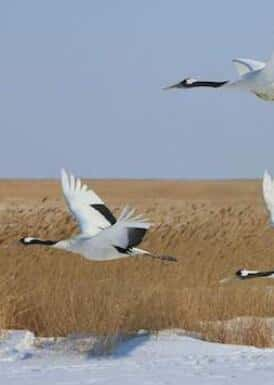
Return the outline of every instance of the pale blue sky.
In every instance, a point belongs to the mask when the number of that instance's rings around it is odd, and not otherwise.
[[[265,166],[274,173],[274,102],[264,102],[249,94],[211,90],[195,90],[187,92],[163,92],[162,86],[189,76],[220,80],[237,77],[230,59],[237,57],[248,57],[261,60],[266,60],[274,49],[274,3],[265,0],[253,5],[250,1],[190,0],[153,1],[145,0],[73,0],[1,0],[0,5],[0,116],[1,138],[0,177],[58,177],[60,167],[66,167],[77,174],[91,177],[170,178],[232,178],[261,176]]]

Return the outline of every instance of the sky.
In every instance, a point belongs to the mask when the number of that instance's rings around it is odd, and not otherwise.
[[[58,177],[60,168],[64,167],[78,175],[93,178],[214,178],[260,178],[265,168],[274,173],[274,103],[263,101],[248,93],[210,89],[166,92],[161,87],[189,76],[215,80],[237,79],[231,59],[239,57],[267,60],[274,50],[274,2],[264,0],[252,8],[248,1],[193,0],[189,1],[175,0],[73,0],[1,0],[0,5],[0,124],[1,133],[0,177],[41,178]]]

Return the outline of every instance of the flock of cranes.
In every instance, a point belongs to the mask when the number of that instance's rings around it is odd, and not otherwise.
[[[79,254],[90,260],[99,261],[103,261],[143,255],[149,257],[172,262],[176,262],[176,257],[161,255],[155,255],[148,251],[136,247],[141,243],[151,224],[147,219],[140,215],[135,215],[135,210],[125,207],[117,219],[99,196],[78,178],[77,178],[63,170],[61,172],[61,181],[64,196],[70,211],[78,223],[80,230],[79,234],[68,239],[60,240],[44,240],[30,236],[24,237],[20,239],[21,243],[27,246],[34,245],[42,245],[60,249]],[[263,195],[266,206],[269,212],[271,225],[274,226],[274,181],[268,171],[265,171],[263,179]],[[255,271],[244,269],[240,269],[235,273],[235,277],[243,280],[253,278],[263,277],[274,278],[274,271]]]
[[[148,220],[140,215],[135,215],[135,210],[125,207],[117,219],[98,195],[79,180],[62,169],[61,174],[61,180],[64,196],[71,213],[79,224],[80,234],[71,238],[62,240],[44,240],[34,237],[25,237],[20,240],[26,246],[38,244],[56,248],[80,254],[89,260],[102,261],[110,260],[141,255],[161,260],[176,261],[176,257],[156,255],[137,247],[142,241],[151,224]],[[187,78],[163,89],[189,89],[201,87],[207,87],[227,89],[240,89],[248,91],[265,100],[274,100],[274,54],[267,63],[254,60],[241,58],[233,60],[240,77],[237,81],[203,81],[191,78]],[[274,226],[274,181],[266,170],[263,180],[263,194],[266,206],[270,214],[270,222]],[[235,273],[235,277],[244,280],[259,277],[274,278],[274,271],[256,271],[241,269]]]
[[[233,60],[234,63],[239,75],[239,79],[235,81],[205,81],[193,78],[186,78],[179,82],[163,88],[164,90],[181,89],[187,90],[188,89],[203,87],[207,87],[230,90],[237,89],[253,93],[260,98],[267,101],[274,101],[274,53],[267,62],[263,62],[251,59],[238,58]],[[263,180],[263,194],[265,202],[271,218],[271,225],[274,226],[274,182],[268,172],[266,170]],[[252,278],[263,277],[274,278],[274,271],[254,271],[245,269],[241,269],[236,272],[236,277],[244,280]]]

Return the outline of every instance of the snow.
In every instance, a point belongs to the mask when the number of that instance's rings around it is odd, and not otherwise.
[[[164,331],[156,335],[142,333],[120,343],[116,341],[116,346],[111,354],[103,356],[96,356],[94,348],[99,341],[94,337],[80,337],[74,336],[64,339],[37,339],[29,331],[9,331],[2,334],[0,340],[0,372],[1,384],[9,385],[18,384],[26,385],[37,384],[41,385],[50,384],[85,384],[138,385],[174,385],[182,384],[191,385],[208,385],[221,384],[234,385],[242,384],[244,380],[250,385],[256,385],[261,382],[265,385],[274,384],[274,349],[259,349],[254,347],[225,345],[202,341],[175,331]]]

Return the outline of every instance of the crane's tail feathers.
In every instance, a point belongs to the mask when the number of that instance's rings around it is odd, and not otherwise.
[[[133,256],[142,255],[150,255],[150,253],[148,251],[134,247],[133,246],[130,250],[130,254]]]
[[[155,259],[172,262],[177,262],[177,258],[173,256],[161,255],[157,255],[151,254],[151,252],[141,249],[134,247],[130,249],[130,255],[133,256],[142,255],[147,256],[153,259]]]

